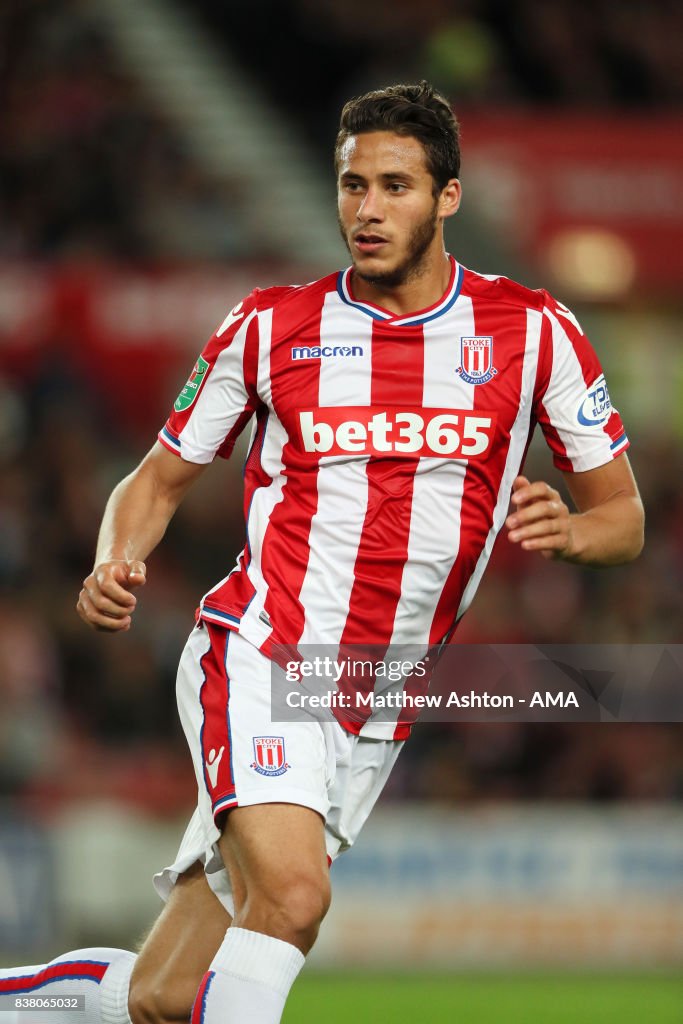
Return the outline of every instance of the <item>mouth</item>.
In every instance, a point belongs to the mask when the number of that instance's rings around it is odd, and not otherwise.
[[[357,250],[364,254],[370,255],[378,253],[389,242],[384,237],[370,232],[359,232],[354,237],[353,242]]]

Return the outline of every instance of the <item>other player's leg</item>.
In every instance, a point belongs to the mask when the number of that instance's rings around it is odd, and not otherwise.
[[[85,1009],[57,1008],[45,1017],[47,1024],[131,1024],[175,1024],[189,1019],[197,991],[211,961],[222,942],[230,922],[230,916],[208,885],[202,865],[196,864],[179,877],[162,912],[137,956],[132,952],[109,948],[88,948],[61,955],[48,964],[0,970],[0,994],[17,998],[39,997],[63,1002],[66,996],[83,996]]]
[[[128,1000],[128,1007],[133,1024],[172,1024],[189,1020],[197,992],[208,967],[221,944],[231,921],[229,914],[207,883],[203,865],[195,864],[179,877],[171,892],[164,908],[140,950],[132,975]]]
[[[131,973],[136,960],[134,952],[106,947],[90,947],[63,954],[46,964],[0,970],[0,993],[4,1007],[16,1006],[17,1011],[14,1021],[38,1019],[31,1011],[32,1005],[41,1008],[40,1017],[54,1024],[130,1024],[127,1008],[127,998]]]

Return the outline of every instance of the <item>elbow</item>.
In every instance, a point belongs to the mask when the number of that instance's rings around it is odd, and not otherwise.
[[[641,530],[637,536],[634,536],[629,546],[625,551],[620,564],[625,564],[633,561],[638,558],[642,551],[644,546],[644,531]]]
[[[644,520],[640,526],[638,532],[632,551],[630,561],[636,559],[641,553],[644,547],[645,540],[644,525]]]
[[[644,535],[645,519],[643,506],[639,497],[632,497],[626,505],[623,504],[617,517],[612,517],[607,534],[608,539],[605,547],[601,547],[597,557],[583,563],[597,568],[608,568],[626,564],[635,560],[642,552],[644,545]]]
[[[634,500],[634,507],[631,525],[629,532],[627,545],[625,547],[623,562],[626,563],[635,560],[641,553],[643,549],[645,541],[645,518],[644,509],[640,497]]]

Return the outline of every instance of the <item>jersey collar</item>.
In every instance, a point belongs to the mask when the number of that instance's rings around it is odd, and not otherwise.
[[[353,296],[351,288],[351,274],[354,267],[349,267],[343,271],[339,272],[337,279],[337,290],[342,301],[376,320],[382,321],[393,326],[400,326],[425,323],[439,317],[451,308],[459,296],[463,279],[463,269],[450,254],[449,259],[451,263],[451,273],[448,286],[443,296],[433,305],[425,309],[406,316],[399,316],[375,304],[356,300]]]

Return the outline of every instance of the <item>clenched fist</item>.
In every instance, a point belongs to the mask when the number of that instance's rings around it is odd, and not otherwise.
[[[144,585],[146,578],[146,566],[141,560],[108,560],[99,564],[85,580],[77,604],[77,610],[83,621],[96,630],[111,632],[123,632],[130,628],[132,615],[138,600],[132,592],[134,588]]]

